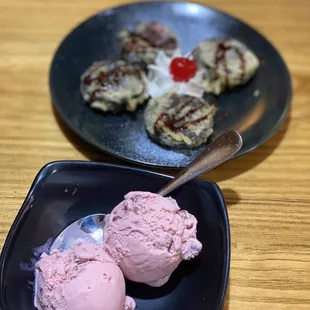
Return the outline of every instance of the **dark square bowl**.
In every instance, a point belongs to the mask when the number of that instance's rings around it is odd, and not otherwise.
[[[115,205],[121,201],[126,193],[132,190],[150,191],[155,192],[168,182],[171,177],[143,170],[91,162],[76,162],[62,161],[48,164],[39,172],[13,224],[6,241],[0,259],[0,310],[28,310],[35,309],[33,305],[33,266],[43,249],[41,246],[52,240],[68,225],[81,217],[94,213],[109,213]],[[167,284],[159,288],[154,288],[130,282],[126,282],[127,294],[135,298],[139,310],[193,310],[219,309],[223,307],[229,271],[230,257],[230,243],[229,224],[224,200],[220,190],[216,184],[208,181],[194,181],[173,192],[172,196],[176,199],[181,208],[185,209],[195,215],[198,220],[198,237],[203,245],[203,250],[198,257],[190,261],[181,263]]]

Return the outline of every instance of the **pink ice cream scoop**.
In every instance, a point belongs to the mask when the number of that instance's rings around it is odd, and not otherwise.
[[[111,213],[106,218],[104,233],[104,247],[107,251],[119,265],[126,278],[133,281],[145,283],[151,286],[160,286],[164,284],[168,281],[171,274],[175,270],[182,260],[188,260],[198,255],[202,249],[202,245],[196,238],[197,221],[195,217],[188,212],[180,209],[176,201],[171,198],[166,198],[154,193],[146,192],[130,192],[125,196],[125,200],[115,207]]]
[[[64,252],[54,251],[49,255],[43,253],[41,259],[36,263],[37,279],[36,297],[35,306],[40,310],[111,310],[132,310],[136,307],[133,299],[129,297],[125,297],[125,283],[123,275],[120,269],[106,252],[98,245],[90,243],[80,243],[73,246]]]

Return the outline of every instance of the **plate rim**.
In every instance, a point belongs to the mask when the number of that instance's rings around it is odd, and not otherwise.
[[[246,150],[243,148],[230,158],[233,159],[237,158],[253,151],[268,141],[281,127],[287,118],[291,109],[293,94],[292,80],[289,69],[285,60],[278,48],[264,35],[254,27],[241,19],[240,18],[208,5],[193,1],[172,1],[168,0],[150,1],[145,0],[132,3],[127,3],[114,6],[112,5],[89,16],[74,26],[62,37],[55,50],[51,59],[48,74],[48,83],[52,106],[63,122],[74,134],[87,144],[95,148],[99,153],[108,155],[118,159],[145,167],[177,169],[185,168],[185,165],[175,166],[155,164],[141,160],[133,159],[125,155],[120,155],[109,148],[103,147],[94,140],[87,137],[77,128],[72,124],[70,120],[61,110],[58,104],[54,103],[57,101],[53,90],[52,81],[52,70],[59,50],[69,36],[80,27],[88,21],[109,10],[123,8],[130,6],[139,6],[140,4],[145,5],[157,3],[162,4],[194,4],[220,14],[224,15],[228,18],[236,20],[256,33],[266,41],[278,56],[284,70],[284,82],[287,93],[287,95],[283,104],[284,107],[279,118],[277,120],[273,125],[270,131],[261,138],[258,141],[255,145]]]
[[[22,204],[11,226],[4,242],[2,250],[0,254],[0,288],[4,286],[3,280],[4,270],[9,252],[17,230],[25,218],[27,212],[31,207],[32,199],[32,195],[36,188],[49,176],[56,170],[66,167],[73,167],[82,166],[86,171],[88,166],[99,167],[103,169],[109,168],[121,170],[125,170],[133,172],[137,172],[151,176],[158,176],[168,180],[173,179],[173,177],[169,175],[141,168],[127,166],[93,161],[71,160],[61,160],[59,161],[53,161],[46,164],[38,171]],[[222,287],[220,294],[220,299],[218,302],[219,309],[223,308],[226,298],[229,277],[230,273],[231,255],[231,236],[229,218],[226,203],[222,192],[219,186],[214,182],[210,180],[197,180],[189,181],[196,186],[208,184],[216,196],[217,200],[216,205],[220,213],[224,228],[224,233],[223,242],[225,245],[223,272],[223,278],[221,279]],[[6,304],[0,295],[0,309],[5,309]],[[205,187],[204,190],[208,190]]]

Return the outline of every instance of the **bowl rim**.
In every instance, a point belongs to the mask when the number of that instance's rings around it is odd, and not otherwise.
[[[173,179],[173,177],[169,175],[152,171],[146,169],[114,164],[99,162],[95,162],[79,160],[60,160],[58,161],[53,161],[46,164],[38,171],[32,183],[24,201],[13,222],[6,237],[0,256],[0,290],[4,285],[4,271],[10,249],[15,238],[18,229],[24,219],[27,212],[32,206],[33,198],[32,196],[35,190],[40,183],[45,181],[45,179],[57,169],[70,166],[91,167],[109,168],[137,172],[151,176],[157,176],[169,179]],[[209,180],[194,180],[189,183],[205,184],[209,184],[216,195],[218,200],[217,205],[220,211],[225,229],[224,233],[225,253],[224,275],[222,281],[222,290],[218,306],[218,309],[223,309],[227,290],[230,270],[231,252],[231,247],[230,226],[226,204],[220,187],[214,182]],[[0,297],[0,309],[5,310],[9,310],[5,307],[6,305],[1,295]]]

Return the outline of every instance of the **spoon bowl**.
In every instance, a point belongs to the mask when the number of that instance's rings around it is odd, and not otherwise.
[[[98,213],[100,214],[93,214],[80,219],[74,222],[62,231],[56,238],[52,244],[50,248],[50,252],[56,249],[60,251],[65,251],[73,245],[77,243],[84,242],[94,242],[99,244],[103,244],[103,236],[104,222],[105,214]]]

